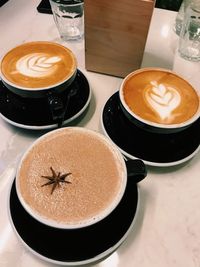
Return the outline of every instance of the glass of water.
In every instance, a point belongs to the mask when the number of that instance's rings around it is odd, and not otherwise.
[[[197,1],[192,2],[188,8],[187,9],[183,22],[179,40],[179,52],[181,56],[182,57],[188,60],[195,61],[200,61],[200,0],[195,0]]]
[[[177,35],[180,35],[181,30],[184,17],[186,11],[191,2],[191,0],[183,0],[180,7],[178,12],[176,16],[175,22],[174,29]]]
[[[54,20],[58,30],[61,37],[64,41],[77,40],[79,40],[83,38],[84,32],[84,1],[82,0],[49,0],[54,18]]]

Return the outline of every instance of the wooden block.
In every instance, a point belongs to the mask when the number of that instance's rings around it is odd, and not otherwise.
[[[85,64],[87,70],[93,71],[115,76],[123,77],[132,71],[140,67],[146,42],[148,31],[153,10],[155,4],[155,0],[112,0],[108,1],[104,0],[84,0],[85,20]]]

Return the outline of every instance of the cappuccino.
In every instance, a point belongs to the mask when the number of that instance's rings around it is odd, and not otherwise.
[[[2,79],[8,83],[19,88],[29,88],[34,89],[41,88],[45,88],[57,85],[67,80],[73,75],[76,70],[76,60],[73,54],[70,50],[65,47],[55,43],[42,41],[35,42],[25,43],[9,51],[3,58],[1,64],[1,71]]]
[[[197,112],[199,108],[199,96],[193,87],[184,79],[172,72],[162,69],[152,69],[141,69],[127,76],[123,84],[121,94],[122,92],[124,102],[128,109],[141,120],[154,123],[168,125],[180,124],[190,120]]]
[[[30,213],[41,221],[50,225],[62,228],[71,228],[80,227],[91,224],[108,215],[112,209],[114,209],[120,200],[125,190],[127,176],[125,164],[123,158],[118,150],[103,136],[95,132],[77,127],[69,127],[50,132],[39,139],[28,151],[23,158],[17,173],[17,187],[18,195],[23,205]],[[56,179],[60,181],[56,183]]]

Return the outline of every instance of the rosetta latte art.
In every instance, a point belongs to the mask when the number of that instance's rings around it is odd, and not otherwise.
[[[145,98],[147,102],[153,111],[159,116],[162,121],[170,121],[173,117],[172,113],[179,105],[181,101],[181,98],[179,93],[177,90],[170,86],[166,86],[163,84],[159,84],[155,81],[151,81],[151,86],[148,86],[147,90],[145,92]]]
[[[56,63],[60,61],[61,59],[60,57],[56,56],[49,56],[48,54],[42,53],[33,53],[24,56],[18,60],[16,65],[17,71],[26,76],[33,77],[44,77],[50,75],[55,71],[56,67]]]

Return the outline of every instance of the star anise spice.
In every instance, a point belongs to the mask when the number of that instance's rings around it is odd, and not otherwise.
[[[60,185],[60,183],[66,183],[70,184],[72,182],[68,181],[67,181],[64,179],[72,173],[66,173],[61,175],[61,174],[59,171],[57,175],[56,173],[52,167],[50,167],[51,173],[52,171],[52,176],[41,176],[41,177],[49,180],[48,182],[42,185],[41,186],[41,187],[53,184],[52,188],[51,193],[52,194],[57,186],[59,187]]]

